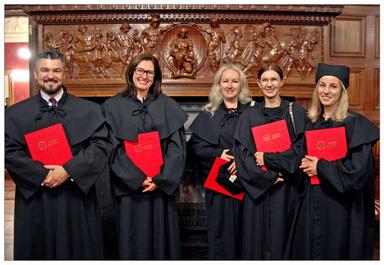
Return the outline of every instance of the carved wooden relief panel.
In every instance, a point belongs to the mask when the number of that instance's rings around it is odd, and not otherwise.
[[[58,49],[66,55],[67,65],[67,78],[74,79],[121,79],[125,67],[136,54],[143,53],[151,53],[159,59],[163,67],[165,79],[172,79],[186,78],[193,79],[205,79],[211,77],[221,64],[230,63],[237,64],[246,72],[249,77],[254,77],[257,69],[264,63],[278,63],[284,70],[285,76],[296,75],[303,80],[308,78],[317,64],[321,59],[321,31],[318,27],[274,26],[269,23],[242,26],[236,25],[225,25],[226,33],[221,29],[216,31],[193,24],[174,24],[165,26],[157,31],[145,29],[140,32],[140,27],[133,27],[126,23],[119,25],[113,25],[45,26],[44,31],[44,40],[42,48],[52,47]],[[120,27],[120,31],[115,30]]]
[[[329,23],[333,17],[341,12],[342,6],[272,6],[238,5],[113,5],[113,12],[110,5],[88,6],[61,6],[26,6],[36,24],[34,32],[37,40],[37,52],[50,46],[64,53],[67,61],[66,72],[66,85],[80,96],[114,95],[118,89],[124,88],[124,71],[134,56],[140,53],[151,53],[159,59],[163,71],[164,89],[170,96],[207,96],[214,73],[223,64],[231,63],[240,66],[248,76],[251,89],[256,89],[255,73],[263,63],[278,63],[284,71],[288,86],[300,86],[313,84],[315,67],[323,58],[323,26]]]

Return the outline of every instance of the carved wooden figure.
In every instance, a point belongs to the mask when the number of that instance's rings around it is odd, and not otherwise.
[[[212,72],[214,73],[219,69],[222,57],[222,45],[226,43],[226,37],[224,31],[220,28],[219,24],[219,20],[216,18],[212,18],[210,21],[210,28],[206,28],[196,25],[192,25],[194,26],[198,29],[208,34],[209,36],[209,40],[207,46],[207,54]]]
[[[118,41],[120,48],[119,52],[120,51],[119,55],[121,60],[124,65],[128,65],[131,60],[133,57],[133,45],[132,36],[128,33],[131,28],[131,26],[127,23],[123,23],[120,28],[120,33],[116,34],[117,43]]]
[[[159,55],[157,49],[159,43],[163,34],[169,30],[171,28],[175,25],[171,25],[166,27],[160,27],[159,16],[157,15],[152,15],[151,17],[150,26],[143,31],[141,35],[141,39],[144,49],[145,53],[148,53],[153,55],[159,59]]]

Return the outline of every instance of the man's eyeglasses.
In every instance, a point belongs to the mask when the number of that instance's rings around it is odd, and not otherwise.
[[[155,74],[156,73],[150,70],[145,70],[141,68],[135,68],[135,73],[138,75],[143,75],[144,73],[146,74],[148,78],[153,78]]]

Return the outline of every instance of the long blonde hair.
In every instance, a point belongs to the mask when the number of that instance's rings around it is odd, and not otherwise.
[[[223,102],[223,98],[220,89],[220,82],[223,72],[229,70],[233,70],[239,73],[240,77],[240,86],[239,101],[242,105],[252,101],[249,90],[247,78],[243,71],[239,67],[235,65],[230,64],[226,64],[221,67],[216,73],[213,79],[213,83],[209,95],[209,103],[202,107],[204,111],[210,112],[213,117],[215,112]]]
[[[348,95],[347,90],[342,82],[339,80],[342,90],[338,105],[336,109],[333,113],[331,117],[332,120],[339,122],[345,119],[348,115],[348,106],[349,108],[348,99]],[[314,123],[319,120],[324,111],[318,95],[318,89],[320,82],[320,80],[317,84],[312,96],[312,100],[311,105],[308,110],[308,118]]]

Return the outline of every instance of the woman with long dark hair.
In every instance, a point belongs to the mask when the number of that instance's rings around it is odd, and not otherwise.
[[[169,97],[163,94],[161,89],[162,73],[157,59],[153,55],[140,54],[133,59],[128,67],[125,75],[127,84],[127,89],[106,101],[103,106],[105,116],[114,137],[115,147],[110,163],[112,176],[112,186],[116,201],[120,259],[180,259],[180,239],[175,200],[175,193],[178,188],[183,173],[186,153],[186,146],[185,135],[183,126],[187,116],[177,103]],[[149,144],[140,144],[140,140],[149,134],[158,136]],[[149,152],[147,156],[140,156],[135,158],[135,154],[153,148],[153,154]],[[129,153],[129,146],[134,145],[134,154]],[[155,148],[159,141],[161,157]]]

